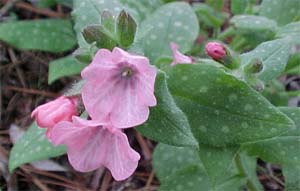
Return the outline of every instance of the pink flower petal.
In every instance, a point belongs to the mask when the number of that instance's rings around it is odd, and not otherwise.
[[[149,60],[145,57],[131,54],[119,48],[114,48],[112,52],[102,50],[101,48],[102,53],[97,53],[92,63],[83,70],[82,75],[83,79],[86,80],[82,92],[83,102],[87,111],[93,120],[109,123],[119,128],[126,128],[138,125],[146,121],[149,115],[149,106],[156,106],[156,99],[154,95],[154,85],[157,71],[155,67],[150,65]],[[105,57],[105,59],[99,57],[101,56]]]
[[[137,88],[135,87],[129,87],[125,89],[119,89],[118,93],[116,94],[115,95],[116,99],[114,103],[113,111],[110,116],[111,123],[116,127],[119,128],[125,128],[138,125],[144,123],[147,119],[149,115],[149,108],[142,104],[141,105],[141,101],[139,98],[140,93],[139,93]],[[127,86],[131,86],[133,85],[129,85]]]
[[[51,129],[52,129],[54,125],[62,121],[71,121],[72,116],[77,115],[77,107],[78,103],[77,98],[74,98],[62,96],[58,98],[45,104],[39,106],[32,112],[31,117],[34,117],[38,126],[43,128],[47,128],[46,137],[50,137],[51,133]]]
[[[172,61],[171,65],[182,64],[193,64],[193,62],[192,58],[191,58],[187,56],[186,56],[180,52],[179,53],[178,46],[176,43],[171,42],[170,45],[171,48],[173,53],[173,63]]]
[[[137,168],[138,162],[140,158],[140,155],[130,147],[128,140],[125,134],[123,133],[119,130],[118,130],[111,134],[110,135],[110,140],[109,138],[108,142],[110,145],[109,150],[111,151],[107,153],[105,162],[104,163],[110,170],[114,179],[119,180],[117,181],[123,180],[127,178],[131,175],[132,175],[136,168]]]
[[[123,180],[129,177],[134,172],[137,167],[140,155],[130,147],[126,135],[120,130],[110,126],[105,127],[99,126],[97,121],[89,121],[75,117],[73,122],[61,122],[54,127],[52,131],[52,142],[55,144],[63,144],[67,145],[68,158],[72,166],[77,170],[83,172],[89,172],[103,166],[107,167],[111,172],[113,176],[116,180]]]

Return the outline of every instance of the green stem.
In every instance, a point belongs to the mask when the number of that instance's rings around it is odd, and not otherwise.
[[[229,27],[221,33],[218,35],[218,39],[221,40],[221,41],[226,39],[227,37],[232,36],[235,34],[235,30],[232,26],[230,27]]]
[[[300,97],[300,90],[297,90],[293,91],[287,91],[288,96],[291,97]]]
[[[242,161],[242,160],[239,154],[237,154],[235,158],[235,162],[237,167],[240,174],[241,175],[247,177],[247,172],[244,167]],[[247,179],[247,181],[246,186],[248,191],[259,191],[259,190],[253,182],[249,179]]]

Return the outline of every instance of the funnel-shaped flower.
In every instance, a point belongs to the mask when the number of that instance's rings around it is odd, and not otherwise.
[[[107,167],[111,172],[115,180],[123,180],[131,176],[137,167],[140,155],[130,147],[127,137],[121,130],[110,126],[102,126],[102,123],[95,121],[82,119],[74,116],[72,122],[67,122],[67,121],[58,123],[52,130],[51,142],[55,145],[64,144],[67,146],[67,150],[68,158],[72,166],[77,170],[82,172],[86,172],[94,170],[103,166]]]
[[[171,65],[182,64],[193,64],[193,61],[191,57],[185,55],[180,52],[179,53],[178,46],[176,43],[172,42],[171,41],[170,46],[171,47],[173,54],[173,63],[172,61]]]
[[[62,96],[58,98],[45,104],[41,105],[34,109],[34,110],[31,115],[32,118],[35,118],[36,122],[38,126],[43,128],[47,128],[47,131],[46,136],[49,137],[50,135],[51,130],[54,126],[56,124],[61,121],[71,121],[72,117],[72,116],[77,115],[77,99],[73,97],[66,97]]]
[[[149,115],[149,106],[156,106],[156,99],[154,95],[154,86],[156,75],[156,68],[150,65],[149,61],[146,57],[130,54],[119,48],[114,48],[112,52],[105,49],[100,49],[96,54],[91,64],[84,69],[81,74],[85,82],[82,93],[83,102],[87,111],[93,120],[110,123],[112,126],[120,128],[126,128],[136,126],[146,121]]]

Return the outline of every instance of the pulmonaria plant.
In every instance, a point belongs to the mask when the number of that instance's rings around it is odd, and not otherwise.
[[[262,187],[256,176],[257,157],[265,161],[282,165],[287,191],[300,190],[300,151],[299,147],[300,131],[299,121],[300,111],[298,107],[287,107],[289,94],[277,79],[280,75],[289,76],[299,72],[299,49],[299,20],[296,14],[277,14],[282,7],[300,8],[294,0],[263,0],[258,13],[249,13],[254,10],[249,0],[247,7],[244,1],[231,1],[232,14],[243,14],[227,18],[217,10],[207,4],[197,3],[154,1],[139,1],[133,4],[131,1],[111,0],[92,1],[88,0],[74,0],[74,26],[79,48],[71,55],[50,65],[49,79],[50,83],[62,73],[54,73],[62,68],[67,69],[65,76],[74,74],[74,70],[69,70],[68,65],[77,66],[77,74],[81,74],[82,80],[75,84],[65,95],[38,107],[32,113],[38,126],[47,129],[46,136],[54,146],[65,145],[70,164],[79,172],[87,172],[104,167],[109,169],[115,180],[124,180],[134,173],[141,157],[131,146],[124,130],[133,127],[143,135],[159,143],[153,154],[153,164],[155,173],[161,184],[160,191],[181,190],[197,191],[202,190],[230,191],[244,189],[261,191]],[[10,160],[14,162],[12,169],[31,160],[26,161],[16,153]],[[45,36],[55,38],[39,28],[27,33],[41,36],[43,44]],[[42,26],[41,21],[37,24],[19,23],[28,30],[35,26]],[[47,146],[44,150],[39,147],[33,150],[37,152],[53,150],[60,148]],[[25,141],[14,147],[24,148],[29,143],[36,143],[36,138],[30,142]],[[15,39],[10,37],[8,42],[17,42],[33,38],[24,38],[17,40],[17,34]],[[60,31],[68,36],[73,29]],[[2,31],[6,33],[17,27],[9,27]],[[58,64],[67,60],[69,62],[63,67]],[[39,155],[31,155],[38,156],[34,160],[47,158]],[[206,38],[215,36],[219,42]],[[49,27],[53,20],[43,24]],[[61,42],[55,39],[48,42]],[[50,155],[57,156],[62,153]]]
[[[91,120],[87,120],[77,117],[76,106],[73,102],[75,98],[61,97],[53,101],[40,106],[33,111],[32,115],[36,120],[39,126],[47,128],[47,136],[54,145],[58,145],[63,144],[67,146],[67,152],[70,163],[76,170],[83,172],[91,171],[104,166],[108,168],[116,180],[122,180],[128,178],[134,171],[137,167],[140,155],[130,147],[126,134],[122,132],[122,129],[136,126],[145,122],[149,115],[149,106],[156,106],[156,99],[154,95],[154,87],[157,69],[149,64],[149,60],[145,57],[131,54],[117,47],[111,52],[106,49],[102,49],[98,50],[91,64],[84,69],[81,74],[83,79],[85,80],[81,94],[84,106]]]

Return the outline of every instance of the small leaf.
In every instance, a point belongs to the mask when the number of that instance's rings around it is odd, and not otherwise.
[[[267,82],[279,76],[284,70],[289,58],[290,52],[290,43],[289,43],[284,39],[277,39],[279,40],[274,40],[262,43],[253,50],[247,53],[241,55],[242,63],[242,64],[246,64],[247,63],[251,60],[257,58],[261,59],[263,64],[263,69],[258,75],[259,78],[264,81]]]
[[[298,0],[283,0],[285,1],[279,0],[263,0],[260,7],[260,15],[267,17],[276,21],[280,25],[284,25],[291,22],[298,21],[300,20],[300,4]],[[280,13],[285,13],[283,14],[278,14]]]
[[[137,25],[133,18],[128,13],[123,10],[119,15],[117,21],[117,31],[116,29],[118,39],[121,46],[126,47],[130,46],[134,41]]]
[[[263,188],[258,178],[256,170],[257,164],[257,160],[255,157],[251,157],[247,155],[244,153],[238,153],[240,154],[235,157],[239,156],[241,160],[240,160],[243,170],[245,174],[244,175],[247,179],[247,186],[251,191],[251,189],[257,191],[263,191]]]
[[[223,24],[225,20],[225,16],[223,14],[216,10],[206,4],[202,3],[195,3],[194,5],[193,3],[193,8],[200,22],[203,22],[205,25],[213,27],[219,27]]]
[[[300,74],[300,54],[298,53],[294,53],[296,54],[292,54],[289,59],[288,63],[285,69],[285,73],[288,74],[293,74],[295,75]]]
[[[234,15],[241,14],[243,14],[246,8],[249,3],[249,1],[247,0],[231,0],[230,2],[230,6],[231,10]]]
[[[264,32],[275,33],[275,32],[277,28],[277,24],[276,22],[265,17],[252,15],[239,15],[232,17],[233,18],[229,21],[234,25],[235,28],[244,32],[250,33],[253,32]]]
[[[143,135],[152,139],[156,141],[168,144],[179,146],[197,146],[197,143],[191,132],[188,121],[186,117],[182,111],[177,107],[167,87],[167,83],[165,77],[165,73],[159,72],[156,78],[155,89],[155,95],[157,99],[157,106],[150,109],[150,115],[148,120],[142,125],[138,129]]]
[[[299,39],[300,33],[300,22],[292,22],[294,23],[290,23],[278,29],[277,32],[276,37],[281,38],[283,38],[288,37],[288,38],[291,43],[300,45],[300,37]]]
[[[78,61],[78,60],[71,56],[66,56],[68,57],[61,58],[50,62],[49,65],[48,84],[54,83],[53,82],[56,80],[62,77],[71,76],[77,74],[78,74],[82,71],[81,70],[87,65]]]
[[[195,14],[191,8],[187,3],[181,2],[177,2],[164,5],[159,8],[152,14],[147,17],[141,24],[138,31],[137,36],[137,42],[141,48],[143,48],[145,55],[150,58],[151,61],[156,61],[159,57],[168,56],[173,55],[169,46],[170,42],[174,42],[178,44],[182,52],[186,52],[190,49],[194,42],[197,37],[199,29],[197,18]]]
[[[202,63],[191,65],[177,65],[171,69],[169,73],[168,84],[171,93],[174,97],[178,105],[185,113],[188,118],[190,126],[195,137],[199,143],[215,146],[223,146],[227,145],[231,146],[250,141],[260,140],[279,135],[294,127],[294,123],[258,93],[252,89],[242,81],[226,73],[222,70],[214,66],[208,65]]]
[[[38,160],[47,159],[51,157],[54,157],[59,156],[65,153],[67,149],[63,146],[53,147],[51,143],[46,139],[45,134],[45,129],[39,128],[34,124],[32,124],[25,134],[22,137],[22,138],[15,143],[10,153],[9,162],[9,169],[11,173],[15,168],[16,168],[23,164]]]
[[[0,39],[18,48],[28,50],[38,50],[52,52],[60,52],[69,50],[73,48],[76,44],[76,38],[73,31],[71,22],[69,20],[47,19],[40,19],[42,20],[19,21],[3,23],[0,24]]]
[[[288,101],[289,97],[285,89],[285,87],[281,82],[276,79],[275,79],[271,81],[265,86],[264,92],[263,90],[262,95],[268,99],[273,105],[278,106],[286,106],[288,105]]]

